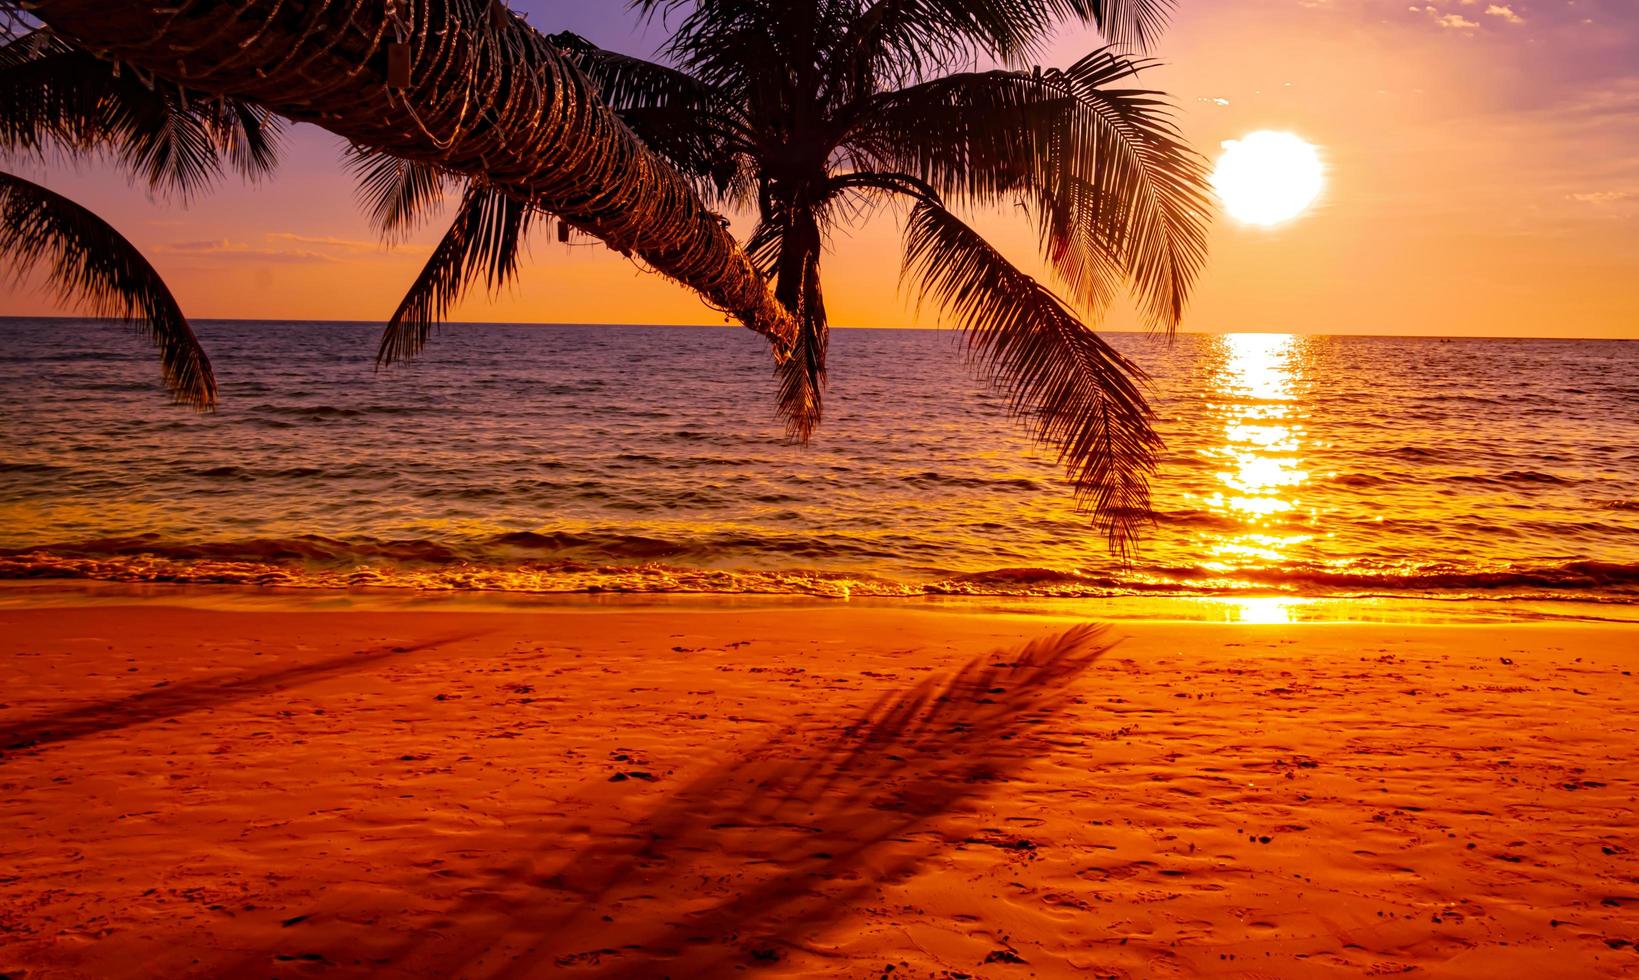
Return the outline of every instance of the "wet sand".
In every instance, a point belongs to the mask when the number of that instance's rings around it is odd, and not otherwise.
[[[850,607],[434,612],[215,611],[147,604],[0,609],[0,971],[7,976],[664,976],[1019,977],[1630,976],[1639,973],[1638,627],[1614,625],[1228,625],[1119,621],[1101,632],[1049,617]]]

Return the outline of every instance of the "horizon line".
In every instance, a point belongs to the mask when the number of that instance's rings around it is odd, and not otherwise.
[[[1460,334],[1346,333],[1301,332],[1283,328],[1238,328],[1221,330],[1178,330],[1173,334],[1190,336],[1269,335],[1327,338],[1363,337],[1368,338],[1442,340],[1521,340],[1639,342],[1639,337]],[[730,323],[668,323],[448,320],[438,326],[588,327],[744,330],[742,326]],[[269,323],[303,325],[366,326],[381,327],[386,321],[371,319],[331,319],[272,317],[189,317],[191,323]],[[129,318],[64,314],[0,314],[0,321],[55,320],[119,324],[129,322]],[[831,324],[831,330],[959,333],[961,328],[945,326],[848,326]],[[1136,328],[1101,328],[1093,332],[1103,334],[1167,336],[1165,331]]]

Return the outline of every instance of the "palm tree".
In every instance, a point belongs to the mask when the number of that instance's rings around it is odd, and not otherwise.
[[[820,270],[830,231],[885,203],[906,205],[903,275],[921,298],[932,298],[967,333],[969,353],[1042,441],[1057,448],[1079,498],[1120,553],[1149,514],[1147,478],[1160,445],[1144,395],[1144,373],[1088,329],[1075,308],[1099,314],[1126,282],[1152,325],[1171,332],[1204,256],[1208,204],[1203,161],[1180,140],[1164,99],[1132,81],[1144,64],[1102,47],[1064,69],[1022,68],[1063,18],[1096,24],[1114,44],[1144,46],[1164,24],[1164,0],[636,0],[640,14],[679,13],[680,21],[660,64],[600,49],[571,34],[554,36],[638,137],[692,178],[698,192],[720,209],[752,211],[758,218],[746,248],[799,326],[792,356],[779,364],[779,410],[793,439],[806,442],[821,418],[828,326]],[[384,363],[415,354],[466,283],[481,276],[493,286],[512,277],[531,210],[469,182],[452,225],[391,319],[380,350]],[[1010,262],[957,212],[1022,204],[1036,225],[1045,259],[1067,293],[1062,297]],[[389,231],[413,219],[439,177],[392,160],[366,156],[357,161],[373,211]],[[994,70],[954,70],[982,59],[1008,66]]]
[[[261,110],[231,100],[215,99],[168,84],[149,85],[51,34],[12,19],[0,34],[0,148],[15,156],[43,157],[55,151],[82,158],[104,152],[157,192],[185,196],[201,190],[222,173],[224,160],[247,177],[263,175],[274,166],[277,121]],[[211,365],[169,288],[141,252],[107,222],[79,204],[15,174],[0,171],[0,254],[9,257],[18,280],[40,268],[66,299],[99,314],[125,318],[140,326],[160,353],[164,382],[175,401],[203,411],[215,405],[216,387]]]
[[[697,291],[705,301],[770,339],[777,359],[788,356],[797,327],[721,221],[672,167],[635,137],[598,98],[592,83],[549,42],[496,0],[185,0],[174,3],[107,3],[103,0],[34,0],[28,10],[78,46],[131,70],[264,107],[286,118],[314,123],[367,150],[467,177],[501,210],[549,213]],[[1,12],[18,1],[0,0]]]
[[[391,324],[382,349],[384,361],[415,353],[461,287],[481,276],[500,282],[516,271],[518,246],[533,219],[547,213],[649,263],[772,340],[781,377],[780,410],[794,438],[806,439],[820,419],[827,329],[819,267],[830,229],[880,201],[906,205],[905,277],[967,332],[969,352],[1041,441],[1057,448],[1081,502],[1123,553],[1149,512],[1147,479],[1159,448],[1140,370],[1089,330],[1075,310],[1099,313],[1125,282],[1155,327],[1174,329],[1203,256],[1207,205],[1203,162],[1179,140],[1164,99],[1132,82],[1143,63],[1104,47],[1063,70],[1024,69],[1062,19],[1096,24],[1114,45],[1145,48],[1162,27],[1169,0],[632,0],[640,14],[677,13],[680,22],[660,64],[603,51],[566,35],[547,42],[494,0],[203,0],[109,5],[98,0],[34,0],[34,14],[100,56],[323,126],[368,151],[360,166],[384,168],[385,201],[414,199],[441,170],[469,182],[455,221]],[[1065,299],[1018,268],[972,229],[958,212],[1016,204],[1028,210]],[[759,220],[744,255],[710,208],[754,207]],[[1004,67],[975,71],[981,59]]]

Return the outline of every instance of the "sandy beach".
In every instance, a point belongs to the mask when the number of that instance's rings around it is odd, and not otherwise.
[[[530,612],[213,610],[146,603],[0,610],[0,840],[0,972],[9,977],[451,975],[971,977],[1629,976],[1639,967],[1639,842],[1634,839],[1637,627],[1620,625],[1241,625],[1123,621],[1089,629],[1068,618],[842,606],[619,609],[566,605]]]
[[[1417,3],[994,0],[552,3],[542,0],[0,0],[0,899],[0,980],[857,978],[861,980],[1639,979],[1639,143],[1639,0]]]

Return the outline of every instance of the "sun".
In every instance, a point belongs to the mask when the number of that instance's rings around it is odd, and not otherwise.
[[[1262,130],[1250,133],[1238,140],[1225,141],[1211,180],[1228,213],[1242,222],[1262,226],[1271,226],[1293,219],[1305,211],[1317,197],[1324,183],[1324,168],[1316,146],[1289,132]]]

